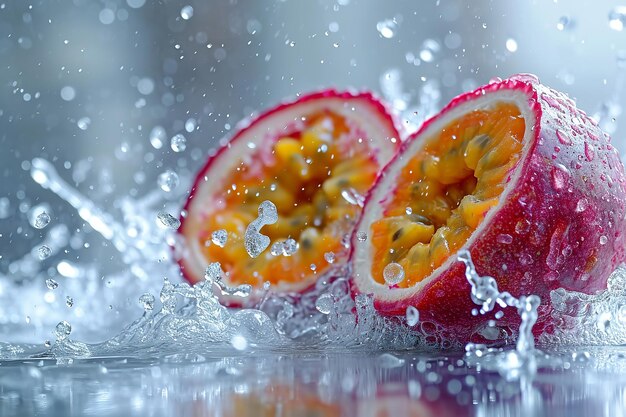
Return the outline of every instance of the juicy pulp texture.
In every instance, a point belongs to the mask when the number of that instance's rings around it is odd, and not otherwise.
[[[322,273],[330,266],[323,256],[327,252],[339,252],[343,250],[342,239],[351,232],[355,218],[361,209],[355,200],[367,191],[375,179],[378,167],[376,159],[372,156],[363,133],[342,116],[329,111],[322,111],[307,116],[294,128],[274,139],[266,149],[259,149],[259,156],[239,163],[211,200],[218,202],[217,207],[205,216],[198,238],[207,262],[219,262],[228,274],[230,283],[259,285],[268,281],[272,284],[302,280],[314,273]],[[292,256],[274,255],[268,249],[256,258],[250,258],[244,247],[244,234],[247,227],[256,217],[259,204],[268,199],[276,205],[278,212],[278,223],[264,226],[261,232],[269,237],[273,243],[291,238],[298,242],[299,248]],[[225,228],[229,239],[224,247],[210,243],[212,231]]]
[[[399,263],[404,269],[405,279],[397,285],[407,289],[427,277],[451,255],[461,248],[480,224],[489,210],[498,204],[498,200],[520,158],[525,130],[525,122],[516,105],[509,103],[499,103],[487,109],[474,110],[451,122],[436,135],[426,139],[421,150],[408,161],[398,176],[393,195],[386,203],[382,218],[371,223],[372,249],[371,275],[376,282],[384,284],[383,270],[390,262]]]

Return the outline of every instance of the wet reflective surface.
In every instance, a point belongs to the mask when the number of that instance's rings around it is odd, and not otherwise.
[[[626,407],[626,350],[604,348],[554,356],[550,367],[540,367],[535,377],[520,376],[511,380],[475,365],[468,365],[462,354],[396,352],[388,353],[356,352],[332,352],[248,353],[240,356],[220,355],[215,352],[204,355],[178,353],[159,359],[99,358],[52,361],[51,359],[0,362],[0,416],[44,415],[49,416],[103,415],[108,416],[161,416],[170,415],[203,416],[522,416],[622,416]]]

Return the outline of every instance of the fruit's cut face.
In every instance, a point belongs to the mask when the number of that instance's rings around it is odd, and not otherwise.
[[[346,93],[325,92],[304,97],[294,103],[284,105],[261,116],[239,132],[207,165],[200,173],[188,202],[180,231],[185,239],[188,253],[180,261],[185,275],[192,283],[202,279],[206,265],[210,262],[219,262],[226,273],[228,285],[250,284],[257,289],[265,282],[272,284],[274,290],[289,292],[300,291],[312,285],[318,276],[328,271],[334,265],[341,264],[347,257],[346,243],[361,209],[362,197],[370,188],[379,170],[394,154],[399,138],[391,119],[380,104],[367,94],[354,95]],[[278,222],[263,227],[260,232],[270,238],[271,247],[253,259],[246,250],[244,238],[247,226],[257,218],[259,206],[265,200],[273,201],[278,213]],[[212,233],[218,230],[226,230],[226,244],[212,242]]]
[[[517,106],[510,102],[496,102],[495,104],[471,111],[452,121],[431,136],[424,138],[421,151],[407,157],[397,177],[390,197],[382,202],[382,216],[370,224],[371,240],[371,274],[375,282],[385,284],[383,269],[390,263],[397,263],[402,266],[406,278],[397,285],[401,288],[410,288],[427,277],[462,246],[481,223],[491,208],[497,205],[500,196],[520,158],[525,129],[525,122]]]
[[[351,265],[353,269],[352,286],[354,293],[373,294],[375,307],[383,314],[404,315],[407,307],[414,306],[419,310],[421,319],[439,322],[451,329],[461,339],[467,339],[482,328],[491,316],[474,317],[471,312],[474,307],[462,264],[454,256],[462,248],[469,249],[479,274],[494,276],[501,291],[508,291],[515,296],[535,294],[542,298],[542,315],[536,328],[549,327],[550,291],[559,288],[589,293],[605,290],[608,276],[625,258],[626,200],[624,168],[608,136],[566,96],[540,84],[534,76],[520,75],[500,80],[458,97],[404,142],[400,151],[383,170],[367,198],[361,217],[353,233]],[[515,326],[515,318],[506,316],[497,323]],[[395,272],[391,278],[386,269],[390,264]]]

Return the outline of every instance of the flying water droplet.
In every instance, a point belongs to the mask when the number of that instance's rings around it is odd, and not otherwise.
[[[87,130],[89,127],[91,123],[91,119],[88,117],[81,117],[77,122],[77,126],[82,130]]]
[[[267,236],[260,233],[260,230],[263,226],[276,223],[278,219],[278,213],[275,205],[271,201],[267,200],[259,204],[258,213],[258,218],[252,221],[247,228],[244,237],[244,245],[250,257],[255,258],[261,254],[270,245],[270,238]]]
[[[50,223],[51,219],[48,213],[44,211],[43,211],[36,216],[33,226],[38,229],[42,229],[44,228]]]
[[[334,302],[331,294],[327,293],[322,293],[317,299],[315,305],[316,309],[321,313],[327,315],[331,312],[334,305]]]
[[[193,118],[189,118],[185,123],[185,130],[189,133],[191,133],[196,129],[197,125],[197,121]]]
[[[376,28],[379,33],[383,38],[390,39],[395,36],[395,32],[397,28],[397,24],[396,19],[386,19],[377,23]]]
[[[223,272],[221,268],[221,264],[218,262],[213,262],[208,265],[205,271],[205,280],[210,281],[208,282],[214,283],[221,282],[222,278]]]
[[[512,53],[516,52],[518,48],[518,44],[516,40],[512,38],[510,38],[506,40],[505,45],[506,49],[510,52]]]
[[[37,249],[37,253],[40,260],[44,260],[48,258],[52,253],[52,252],[51,248],[46,245],[42,245]]]
[[[159,186],[162,190],[166,192],[170,192],[174,190],[179,184],[179,177],[177,173],[171,170],[167,170],[159,175],[157,181]]]
[[[389,286],[393,286],[398,284],[403,281],[405,277],[405,273],[403,268],[400,264],[396,263],[390,263],[385,266],[383,272],[383,276],[385,281]]]
[[[166,212],[159,212],[157,215],[157,220],[158,220],[157,224],[161,227],[177,230],[181,224],[180,220],[176,218],[170,214]]]
[[[181,152],[185,151],[187,145],[185,136],[179,133],[175,135],[171,138],[170,143],[171,149],[175,152]]]
[[[181,17],[185,20],[189,20],[193,15],[194,11],[193,7],[191,5],[187,5],[183,7],[180,12]]]
[[[165,129],[160,126],[155,126],[150,133],[149,139],[152,146],[156,149],[161,149],[163,145],[166,140],[167,135]]]
[[[66,296],[66,306],[70,308],[73,307],[74,303],[74,301],[72,297],[68,296]]]
[[[330,264],[334,263],[336,259],[336,257],[334,253],[332,252],[326,252],[324,255],[324,259]]]
[[[54,279],[48,278],[50,279],[46,279],[46,284],[47,288],[51,290],[55,290],[59,285]]]
[[[228,236],[227,231],[223,229],[219,229],[219,230],[214,231],[211,236],[211,239],[212,243],[220,247],[224,247],[227,242],[228,238]]]
[[[616,31],[622,31],[626,22],[626,6],[616,6],[610,11],[608,16],[609,22],[609,27]]]
[[[55,330],[55,334],[56,338],[58,341],[67,339],[67,338],[71,333],[72,329],[70,324],[67,321],[63,320],[57,324]]]
[[[153,310],[155,301],[155,296],[149,293],[145,293],[139,297],[139,302],[140,304],[146,312],[149,311]]]
[[[558,20],[556,26],[559,31],[567,31],[573,29],[575,26],[575,22],[571,17],[567,16],[561,16]]]
[[[356,236],[358,241],[361,242],[365,242],[367,239],[367,233],[363,231],[359,231]]]
[[[419,311],[413,306],[409,306],[406,310],[406,316],[407,324],[412,327],[416,325],[419,321]]]

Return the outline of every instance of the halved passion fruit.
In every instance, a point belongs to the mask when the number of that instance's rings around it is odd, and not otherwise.
[[[391,117],[382,104],[368,93],[355,94],[346,92],[325,91],[305,96],[294,102],[282,105],[263,114],[239,129],[229,142],[216,153],[199,172],[184,209],[179,232],[184,239],[186,250],[179,262],[185,277],[193,283],[203,279],[207,264],[218,261],[226,274],[224,285],[233,286],[248,284],[258,290],[267,281],[276,292],[299,292],[313,285],[318,276],[327,272],[331,266],[346,263],[349,238],[362,207],[362,197],[371,187],[380,168],[390,160],[399,146],[399,136]],[[276,223],[264,225],[260,233],[269,237],[273,247],[256,256],[247,252],[245,241],[246,229],[257,218],[260,204],[269,200],[277,207],[278,219]],[[232,304],[241,304],[241,298],[224,296],[223,301]]]
[[[368,197],[353,237],[353,290],[358,293],[373,294],[376,308],[384,314],[402,315],[410,305],[420,310],[420,317],[458,328],[459,335],[468,335],[484,323],[472,316],[473,305],[463,264],[456,261],[456,254],[462,247],[469,250],[479,273],[495,277],[500,289],[516,295],[539,294],[544,305],[549,304],[549,291],[559,288],[591,293],[605,289],[608,276],[625,257],[626,199],[624,169],[609,137],[566,96],[540,84],[534,75],[518,75],[504,81],[500,80],[458,97],[405,142],[400,152],[383,171]]]

